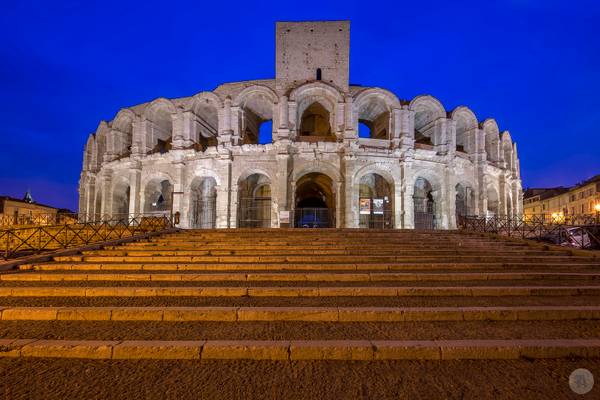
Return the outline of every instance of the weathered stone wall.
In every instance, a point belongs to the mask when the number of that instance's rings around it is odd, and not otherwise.
[[[162,98],[122,110],[109,122],[102,121],[86,143],[80,183],[80,214],[90,219],[111,218],[127,209],[131,215],[154,210],[158,213],[181,213],[181,227],[191,227],[205,203],[210,204],[214,227],[237,227],[240,213],[240,188],[253,179],[260,193],[270,193],[271,202],[266,207],[271,213],[270,226],[278,227],[280,211],[294,211],[298,185],[307,174],[322,174],[327,177],[328,204],[334,204],[336,227],[359,227],[359,188],[361,178],[368,174],[378,174],[388,185],[393,226],[397,228],[413,228],[415,223],[415,183],[425,184],[428,202],[437,228],[456,228],[456,210],[473,215],[500,215],[517,216],[522,214],[522,189],[517,148],[508,131],[501,132],[493,118],[480,122],[469,108],[459,107],[448,113],[438,100],[427,94],[403,101],[383,88],[348,86],[349,22],[339,22],[281,23],[277,25],[277,79],[226,83],[211,92],[202,92],[190,97],[171,100]],[[306,111],[316,105],[328,115],[331,135],[324,141],[303,136],[302,126]],[[267,120],[272,122],[270,143],[256,144],[256,135]],[[359,121],[364,121],[372,127],[373,138],[358,138]],[[316,80],[315,69],[322,68],[321,80]],[[197,189],[202,181],[204,193],[200,198]]]

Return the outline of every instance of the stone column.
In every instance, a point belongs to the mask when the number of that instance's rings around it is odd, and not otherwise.
[[[143,211],[141,208],[141,199],[143,195],[141,184],[141,166],[138,162],[138,164],[130,169],[129,176],[130,195],[129,202],[129,218],[137,218]]]
[[[402,169],[403,170],[402,191],[402,206],[403,224],[402,228],[407,229],[414,229],[414,202],[413,198],[414,192],[414,177],[412,171],[411,164],[407,165],[405,164]]]
[[[289,127],[289,113],[288,96],[282,96],[279,103],[277,105],[276,110],[279,117],[277,126],[275,125],[275,121],[273,121],[273,128],[276,133],[276,137],[273,138],[273,142],[284,140],[288,140],[290,136]]]
[[[109,220],[112,215],[112,182],[111,171],[106,170],[102,174],[102,191],[101,212],[102,220]]]
[[[178,163],[174,165],[174,177],[173,188],[171,216],[174,218],[175,214],[178,212],[180,213],[181,217],[185,218],[184,214],[186,215],[188,214],[188,210],[183,209],[183,199],[184,193],[183,193],[185,185],[183,172],[184,170],[184,165],[178,162]]]
[[[414,111],[408,109],[408,106],[404,105],[401,109],[396,111],[395,114],[397,114],[398,121],[397,126],[394,130],[398,132],[399,144],[402,150],[414,149]]]
[[[393,201],[393,205],[394,229],[401,229],[403,226],[402,200],[403,192],[403,185],[400,180],[394,187],[393,199],[389,199]]]
[[[343,227],[343,204],[342,193],[343,181],[338,181],[333,183],[336,187],[332,187],[336,201],[336,228],[340,228]]]
[[[354,168],[351,167],[354,163],[351,156],[346,156],[344,160],[346,167],[344,176],[345,178],[344,192],[340,194],[340,198],[343,194],[345,201],[345,210],[344,227],[349,228],[359,228],[358,211],[357,197],[354,192],[358,190],[353,183],[352,178],[354,175]]]

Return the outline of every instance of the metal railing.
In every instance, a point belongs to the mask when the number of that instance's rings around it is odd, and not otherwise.
[[[378,229],[394,229],[394,223],[393,212],[390,210],[385,210],[381,213],[361,214],[359,216],[359,228]]]
[[[239,203],[238,212],[238,227],[243,228],[267,228],[271,227],[271,209],[272,205],[270,197],[255,197],[253,198],[241,198]]]
[[[587,249],[600,249],[600,224],[594,219],[580,217],[566,218],[548,218],[542,215],[538,216],[529,215],[520,217],[492,216],[460,216],[457,221],[459,229],[467,231],[486,233],[493,233],[505,236],[536,240],[563,246]]]
[[[38,213],[15,215],[4,215],[0,216],[0,228],[37,226],[44,225],[50,225],[74,223],[78,223],[78,214],[74,213],[64,213]]]
[[[335,227],[335,210],[331,210],[327,208],[302,207],[304,208],[297,208],[291,212],[293,219],[293,227],[300,228],[331,228]]]
[[[129,215],[106,217],[96,221],[83,221],[73,222],[69,220],[68,223],[25,227],[16,227],[0,229],[0,253],[4,259],[19,257],[54,250],[71,248],[101,242],[129,237],[150,232],[158,232],[174,227],[172,217],[165,215],[142,215]]]

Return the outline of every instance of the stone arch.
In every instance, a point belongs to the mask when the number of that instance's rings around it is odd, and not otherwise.
[[[189,219],[191,228],[212,229],[216,227],[216,215],[217,187],[217,182],[215,178],[211,176],[197,176],[192,179],[189,192],[190,194],[189,208],[190,212]]]
[[[337,167],[333,164],[321,160],[317,160],[307,164],[299,168],[294,170],[292,174],[292,180],[295,182],[299,180],[302,176],[311,173],[320,173],[328,176],[335,182],[342,182],[342,176],[339,171]]]
[[[272,208],[271,193],[271,186],[272,180],[265,174],[253,172],[241,174],[238,180],[238,208],[237,212],[238,220],[237,226],[243,228],[266,228],[271,226],[271,212]]]
[[[104,161],[105,156],[107,152],[107,139],[110,134],[110,129],[105,121],[101,121],[98,126],[95,135],[96,141],[95,152],[95,161],[97,169],[100,169]]]
[[[128,221],[129,217],[130,187],[128,179],[121,177],[115,179],[113,183],[112,190],[112,217],[124,221]]]
[[[83,161],[83,171],[91,171],[95,170],[96,166],[94,164],[95,140],[95,134],[90,134],[87,140],[84,148]]]
[[[440,101],[429,95],[422,95],[414,98],[409,105],[409,110],[414,111],[414,119],[415,141],[417,143],[435,145],[434,126],[437,121],[442,118],[445,118],[446,112]]]
[[[340,129],[343,124],[343,117],[338,109],[338,104],[343,102],[343,97],[341,93],[332,86],[322,82],[311,82],[296,88],[290,93],[289,100],[296,104],[296,114],[290,124],[290,128],[295,130],[297,136],[305,138],[301,140],[335,140],[335,133]],[[306,132],[313,133],[315,131],[320,135],[309,134],[305,134]],[[329,133],[326,135],[321,135],[325,132]],[[313,139],[309,138],[313,135]]]
[[[94,212],[93,221],[97,222],[103,220],[102,209],[103,194],[101,186],[101,182],[97,182],[95,189],[94,208]]]
[[[269,88],[261,85],[253,85],[243,90],[236,98],[233,105],[239,108],[240,113],[238,122],[240,126],[239,131],[241,135],[242,144],[259,144],[260,138],[261,127],[266,126],[270,126],[271,130],[270,135],[270,141],[273,142],[273,131],[276,126],[274,119],[276,119],[278,99],[277,95]]]
[[[335,182],[332,177],[322,172],[310,172],[298,175],[298,179],[295,181],[294,204],[294,226],[299,227],[309,227],[313,228],[324,227],[335,227],[336,197]]]
[[[443,206],[442,191],[442,180],[437,174],[432,171],[426,170],[422,170],[414,173],[414,179],[412,183],[413,189],[413,207],[414,225],[415,229],[437,229],[441,227],[443,222],[442,217]]]
[[[172,193],[175,180],[169,173],[161,171],[149,171],[149,173],[142,177],[140,188],[141,188],[140,209],[145,214],[170,214],[172,207]],[[160,207],[151,205],[156,200],[158,200],[159,194],[163,194],[163,202],[161,202]],[[162,182],[167,181],[170,186],[170,191],[162,189],[168,189],[168,186],[162,187]],[[157,188],[161,186],[160,190]]]
[[[131,149],[133,132],[133,123],[136,119],[135,113],[128,109],[121,109],[114,118],[111,124],[110,138],[108,142],[108,150],[111,154],[112,158],[121,158],[127,156],[131,153]]]
[[[511,170],[513,169],[514,162],[513,161],[513,144],[510,133],[508,131],[504,131],[501,136],[501,145],[502,157],[505,161],[506,169]]]
[[[176,107],[170,100],[163,98],[158,98],[149,104],[144,111],[143,118],[147,123],[145,140],[146,146],[150,153],[158,152],[163,153],[168,151],[172,148],[173,132],[173,116],[178,112]]]
[[[360,228],[383,228],[390,229],[394,227],[394,179],[389,173],[371,168],[362,171],[360,175],[357,174],[357,178],[355,185],[358,189],[353,196],[353,202],[358,202],[358,219]]]
[[[189,99],[184,109],[193,113],[195,117],[195,128],[192,133],[191,138],[192,142],[200,146],[201,149],[205,149],[206,147],[216,145],[220,126],[219,114],[223,108],[223,103],[219,97],[214,93],[210,92],[200,92]]]
[[[456,123],[456,150],[466,152],[471,154],[476,152],[476,131],[478,127],[478,121],[473,111],[463,105],[453,110],[451,114],[451,119]]]
[[[485,142],[485,148],[487,155],[487,159],[492,162],[499,162],[499,140],[500,138],[498,125],[494,119],[488,118],[480,125],[484,132]]]
[[[400,108],[400,103],[396,96],[386,90],[378,88],[371,88],[362,91],[356,96],[353,102],[354,108],[353,122],[355,126],[355,130],[360,133],[360,125],[362,124],[368,128],[370,138],[383,139],[390,139],[393,128],[393,110]]]
[[[499,192],[495,185],[491,183],[489,183],[486,188],[487,200],[487,206],[486,215],[489,217],[498,216],[500,212],[500,199]]]

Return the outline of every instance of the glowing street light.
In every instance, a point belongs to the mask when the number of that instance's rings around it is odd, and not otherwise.
[[[596,224],[600,224],[600,202],[598,204],[597,202],[595,206],[596,214]]]

